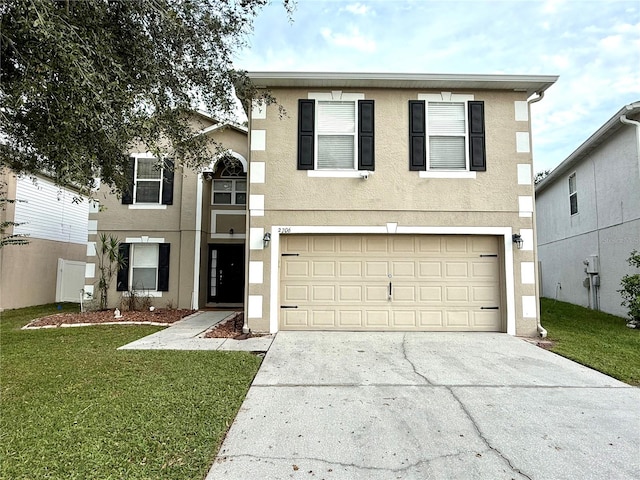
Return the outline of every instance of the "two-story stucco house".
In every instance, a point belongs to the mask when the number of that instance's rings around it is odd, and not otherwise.
[[[635,273],[626,261],[633,249],[640,250],[640,101],[621,108],[545,178],[536,187],[537,233],[542,282],[542,295],[622,316],[627,314],[618,292],[622,275]]]
[[[539,330],[538,297],[532,171],[530,107],[558,78],[551,76],[304,73],[248,73],[258,89],[268,89],[287,113],[282,117],[277,106],[255,102],[249,115],[248,226],[245,327],[254,331],[303,330],[423,331],[494,331],[531,337]]]
[[[207,305],[242,306],[244,297],[244,252],[245,248],[248,150],[247,131],[245,127],[219,122],[205,115],[195,113],[193,121],[194,132],[212,137],[220,148],[212,148],[210,165],[197,171],[177,164],[174,159],[164,159],[162,169],[157,168],[158,160],[144,150],[129,152],[129,176],[131,183],[120,198],[110,193],[109,188],[101,188],[96,194],[89,213],[89,235],[85,287],[88,296],[97,297],[99,237],[101,233],[113,235],[120,241],[120,251],[126,261],[126,268],[119,271],[110,290],[109,306],[113,307],[132,292],[139,296],[148,296],[157,307],[201,308]]]

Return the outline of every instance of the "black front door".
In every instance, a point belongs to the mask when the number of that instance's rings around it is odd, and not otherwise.
[[[244,299],[244,277],[245,273],[244,264],[244,244],[214,244],[209,246],[209,275],[208,302],[217,303],[243,303]]]

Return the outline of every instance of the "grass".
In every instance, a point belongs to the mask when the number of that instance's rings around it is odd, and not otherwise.
[[[0,428],[0,479],[200,479],[204,478],[260,364],[260,359],[254,355],[238,352],[116,351],[117,347],[161,329],[148,326],[99,326],[22,331],[18,329],[31,319],[58,312],[55,304],[3,312],[0,324],[0,361],[1,405]],[[64,305],[61,311],[74,311],[75,305]]]
[[[554,352],[634,386],[640,386],[640,331],[626,328],[626,319],[567,303],[544,298],[541,301],[541,323],[547,329],[549,339],[557,343],[550,349]]]

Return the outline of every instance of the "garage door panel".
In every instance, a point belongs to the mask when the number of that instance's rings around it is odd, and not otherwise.
[[[305,260],[289,260],[284,264],[283,273],[285,279],[294,278],[304,279],[308,279],[310,276],[309,262]]]
[[[388,270],[389,266],[387,261],[366,261],[365,266],[366,278],[384,278],[388,277]]]
[[[312,272],[314,278],[335,278],[336,276],[335,262],[331,261],[312,261]]]
[[[420,302],[424,302],[441,303],[443,299],[443,287],[434,285],[435,286],[420,286],[420,296],[419,298]]]
[[[313,285],[311,289],[311,302],[332,302],[336,301],[336,285]]]
[[[336,237],[330,236],[316,236],[318,237],[312,237],[311,247],[312,246],[311,253],[334,253],[336,250]]]
[[[499,240],[495,237],[416,235],[359,235],[307,236],[288,235],[281,237],[282,252],[288,254],[281,257],[281,305],[289,307],[280,309],[280,326],[284,329],[313,330],[364,330],[503,331],[501,296]],[[392,298],[388,299],[390,281],[392,285]]]
[[[442,266],[441,262],[419,262],[419,279],[429,280],[432,279],[438,279],[442,278]]]
[[[290,309],[283,309],[281,313],[282,322],[283,328],[294,328],[307,327],[309,326],[308,319],[308,311],[304,310]]]
[[[359,285],[339,285],[339,294],[338,301],[343,302],[361,302],[364,300],[363,295],[363,286]]]
[[[387,327],[390,325],[389,320],[389,316],[390,312],[386,309],[382,310],[373,309],[369,309],[364,312],[365,318],[365,327]]]
[[[468,271],[469,271],[467,262],[446,262],[445,266],[446,278],[464,278],[468,277]]]
[[[362,276],[363,269],[362,268],[362,261],[338,261],[338,271],[341,278],[348,278],[350,277],[360,279]]]
[[[416,273],[416,261],[405,261],[391,261],[391,271],[394,278],[406,278],[415,279]]]
[[[285,303],[298,302],[308,302],[310,297],[309,296],[309,285],[286,285],[283,290],[283,299]]]

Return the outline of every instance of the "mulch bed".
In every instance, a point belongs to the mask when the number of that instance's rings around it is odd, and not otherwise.
[[[81,324],[93,324],[130,322],[172,324],[191,314],[195,313],[195,310],[185,309],[156,309],[152,311],[127,311],[121,313],[121,318],[114,318],[114,310],[84,312],[82,313],[62,313],[36,319],[30,322],[26,327],[34,327],[55,326]]]
[[[237,312],[231,317],[218,324],[204,335],[205,338],[227,338],[242,339],[249,338],[250,334],[243,334],[242,330],[244,323],[243,312]]]

